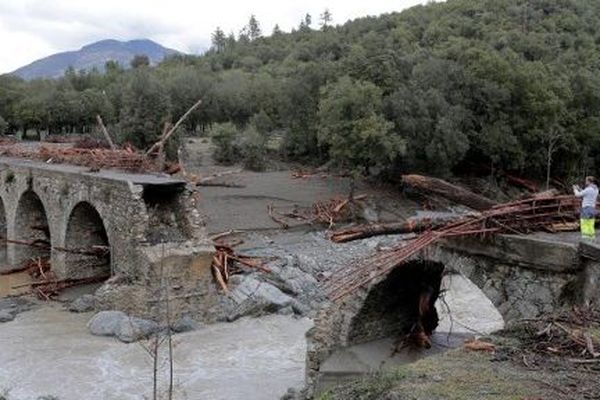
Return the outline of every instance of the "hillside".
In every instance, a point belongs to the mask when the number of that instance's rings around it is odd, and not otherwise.
[[[134,56],[142,54],[147,55],[152,65],[156,65],[167,56],[177,54],[176,50],[166,48],[157,43],[150,40],[133,40],[125,42],[109,39],[100,41],[84,46],[80,50],[58,53],[35,61],[14,71],[13,74],[27,80],[39,78],[56,78],[62,76],[67,68],[71,66],[76,70],[90,70],[94,67],[102,71],[106,62],[112,60],[126,67]]]

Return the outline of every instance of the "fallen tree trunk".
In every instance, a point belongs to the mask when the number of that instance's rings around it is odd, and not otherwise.
[[[402,181],[404,185],[409,186],[422,192],[428,192],[445,198],[452,201],[466,206],[478,211],[486,210],[498,204],[492,200],[463,188],[449,183],[441,179],[419,175],[402,175]]]
[[[401,222],[374,224],[361,225],[345,229],[335,231],[329,236],[330,240],[339,243],[343,243],[375,236],[393,234],[419,233],[427,230],[439,228],[447,224],[451,219],[442,218],[438,219],[427,219],[412,220]]]

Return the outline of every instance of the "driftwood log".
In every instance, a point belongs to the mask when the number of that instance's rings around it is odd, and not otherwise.
[[[382,235],[395,234],[418,233],[428,230],[442,227],[447,224],[451,219],[444,218],[434,219],[424,218],[424,219],[387,223],[361,225],[335,231],[328,236],[333,242],[342,243]]]
[[[402,183],[406,186],[413,188],[419,191],[434,194],[476,210],[481,211],[489,209],[498,203],[490,199],[482,196],[438,178],[431,177],[420,175],[402,175]]]

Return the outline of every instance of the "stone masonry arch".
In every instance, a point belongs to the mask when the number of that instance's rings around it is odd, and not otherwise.
[[[104,221],[94,206],[88,202],[83,201],[76,204],[70,212],[66,223],[65,242],[65,248],[71,252],[65,253],[65,258],[64,271],[67,276],[75,278],[104,277],[108,277],[111,273],[110,241]],[[97,254],[95,251],[90,254],[90,250],[97,250]],[[102,251],[107,248],[107,252]]]
[[[14,239],[17,241],[30,242],[38,247],[27,246],[15,244],[14,249],[14,253],[13,264],[20,264],[30,259],[43,258],[49,258],[51,254],[50,248],[52,241],[48,219],[47,209],[41,199],[35,191],[28,189],[22,193],[18,201],[14,218]]]

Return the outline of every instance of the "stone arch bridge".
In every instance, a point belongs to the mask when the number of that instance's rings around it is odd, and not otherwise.
[[[0,236],[6,239],[1,242],[6,258],[5,265],[16,266],[29,259],[40,257],[50,257],[52,269],[59,279],[98,277],[119,274],[134,280],[146,274],[147,248],[162,242],[206,244],[206,239],[193,194],[186,189],[185,182],[163,175],[136,174],[107,170],[92,172],[83,167],[67,165],[57,165],[22,159],[0,158]],[[100,257],[89,250],[107,249],[107,253]],[[24,246],[21,242],[34,244],[34,246]]]
[[[527,236],[513,235],[499,235],[482,241],[477,238],[458,238],[448,239],[421,252],[402,265],[366,285],[339,301],[325,305],[317,314],[314,327],[307,334],[308,346],[306,372],[306,382],[309,388],[318,391],[323,388],[324,375],[320,368],[334,352],[343,348],[388,337],[399,337],[407,333],[414,322],[420,286],[424,283],[439,287],[443,273],[452,274],[460,273],[477,285],[496,307],[507,323],[522,318],[532,318],[554,310],[564,305],[600,302],[600,245],[579,241],[578,234],[536,234]]]

